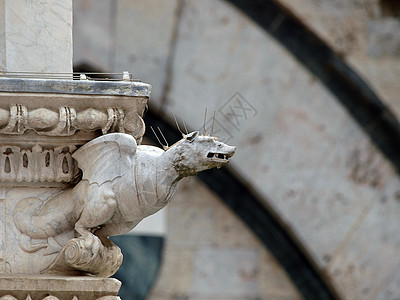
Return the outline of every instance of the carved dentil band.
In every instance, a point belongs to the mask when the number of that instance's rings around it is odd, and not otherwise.
[[[74,146],[61,146],[53,148],[46,148],[36,145],[30,148],[21,149],[20,147],[11,145],[0,146],[0,182],[68,182],[72,181],[79,171],[76,161],[72,158],[71,153],[77,148]]]

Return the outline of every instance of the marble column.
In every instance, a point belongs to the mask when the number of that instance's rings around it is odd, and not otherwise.
[[[116,299],[121,283],[116,279],[51,272],[45,270],[56,257],[63,240],[73,237],[73,231],[69,237],[41,240],[25,236],[17,226],[15,219],[15,207],[22,199],[34,199],[38,203],[46,203],[51,196],[71,187],[79,174],[77,163],[72,157],[73,152],[87,142],[100,135],[110,132],[123,132],[131,134],[139,143],[144,131],[142,116],[150,91],[149,85],[123,80],[119,82],[98,82],[86,80],[79,81],[73,80],[71,75],[55,80],[49,73],[72,73],[72,0],[0,0],[0,300],[72,299],[77,300]]]
[[[32,0],[0,0],[0,71],[15,72],[27,71],[32,72],[72,72],[72,0],[46,0],[42,1]]]

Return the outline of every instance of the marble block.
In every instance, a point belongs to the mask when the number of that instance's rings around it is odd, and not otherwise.
[[[99,278],[84,276],[77,276],[71,277],[65,276],[31,275],[27,276],[13,275],[5,275],[0,274],[0,299],[3,300],[40,300],[44,299],[49,300],[116,300],[120,299],[117,295],[121,285],[121,282],[114,278]]]
[[[36,0],[2,0],[0,3],[0,71],[60,72],[72,73],[72,0],[34,1]]]

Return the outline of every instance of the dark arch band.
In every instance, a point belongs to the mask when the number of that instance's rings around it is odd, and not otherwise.
[[[400,175],[400,125],[397,119],[362,78],[346,64],[344,60],[319,38],[291,13],[272,0],[224,0],[234,5],[274,38],[283,46],[329,90],[335,95],[337,100],[344,106],[353,118],[394,166]]]

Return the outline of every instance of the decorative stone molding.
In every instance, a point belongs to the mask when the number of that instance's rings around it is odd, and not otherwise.
[[[77,148],[74,146],[61,146],[53,148],[43,147],[36,144],[35,146],[23,149],[17,146],[11,145],[4,145],[0,146],[0,182],[35,182],[68,182],[72,181],[79,171],[76,160],[75,162],[70,154]]]
[[[23,136],[31,132],[44,137],[70,137],[75,138],[80,132],[89,133],[86,137],[86,142],[99,135],[114,132],[128,133],[134,137],[139,144],[145,131],[145,125],[142,118],[150,95],[151,85],[131,80],[115,81],[65,80],[5,78],[0,77],[0,138],[10,136]]]
[[[0,108],[0,134],[22,135],[26,130],[34,130],[38,135],[57,136],[70,136],[79,130],[88,131],[101,130],[103,134],[111,132],[119,132],[132,134],[137,139],[143,135],[144,125],[142,118],[138,115],[134,113],[129,113],[125,115],[124,110],[120,108],[109,108],[102,110],[91,108],[78,112],[74,108],[65,106],[59,108],[58,112],[45,108],[39,108],[28,111],[27,107],[19,104],[10,106],[9,111]]]

